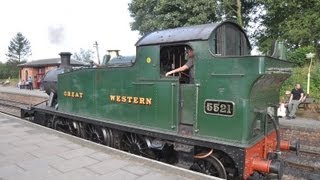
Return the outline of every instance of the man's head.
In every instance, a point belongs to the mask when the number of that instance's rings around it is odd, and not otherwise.
[[[188,47],[187,46],[186,53],[187,51],[187,56],[190,58],[194,57],[194,53],[192,48]]]
[[[300,89],[301,87],[301,86],[298,82],[295,86],[296,89]]]

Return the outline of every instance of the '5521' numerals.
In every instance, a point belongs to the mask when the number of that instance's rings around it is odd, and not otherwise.
[[[206,100],[204,105],[204,109],[205,113],[209,114],[225,116],[233,116],[234,112],[234,103],[232,102],[224,101]]]

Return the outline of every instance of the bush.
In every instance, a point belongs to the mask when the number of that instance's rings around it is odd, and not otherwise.
[[[311,46],[307,46],[305,47],[301,47],[293,51],[288,53],[288,59],[293,62],[295,66],[303,67],[305,65],[309,64],[309,60],[306,59],[306,54],[311,53],[309,52],[313,53],[315,52],[315,48]]]
[[[1,63],[0,64],[0,79],[7,79],[9,77],[14,78],[18,78],[19,76],[20,67],[19,69],[16,64],[14,65],[6,63],[5,64]]]
[[[292,76],[286,81],[284,83],[281,88],[280,93],[280,94],[283,98],[286,90],[290,90],[291,91],[294,87],[296,83],[300,83],[306,95],[307,91],[307,79],[308,69],[309,65],[307,64],[302,67],[297,67],[293,68]],[[309,97],[311,97],[315,98],[317,102],[320,102],[320,63],[316,61],[316,63],[312,65],[311,71],[310,84],[310,92]]]

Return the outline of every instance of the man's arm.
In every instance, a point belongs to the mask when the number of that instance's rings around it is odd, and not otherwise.
[[[172,70],[168,72],[167,72],[165,76],[168,76],[175,73],[184,71],[190,68],[186,65],[184,65],[176,69]]]
[[[299,102],[303,102],[302,101],[304,97],[304,93],[302,92],[301,91]]]

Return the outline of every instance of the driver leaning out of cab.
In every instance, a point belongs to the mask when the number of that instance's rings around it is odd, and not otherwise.
[[[168,76],[175,73],[185,71],[189,69],[190,71],[190,79],[193,79],[193,74],[194,58],[194,53],[192,48],[188,47],[187,50],[188,61],[182,66],[173,70],[170,71],[165,74],[165,76]]]

